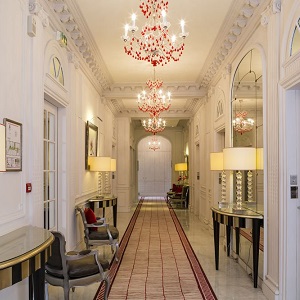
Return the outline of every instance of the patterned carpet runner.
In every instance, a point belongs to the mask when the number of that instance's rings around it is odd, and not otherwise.
[[[151,300],[182,300],[217,299],[207,279],[191,246],[186,237],[173,209],[169,208],[165,201],[153,200],[141,200],[129,224],[120,244],[120,262],[111,265],[109,276],[111,281],[111,289],[109,295],[109,300],[140,300],[144,299]],[[99,289],[94,299],[97,300],[103,299],[104,288],[100,285]]]

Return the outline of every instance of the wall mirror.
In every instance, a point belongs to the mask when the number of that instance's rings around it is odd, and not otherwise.
[[[257,169],[253,171],[252,176],[253,200],[249,203],[247,196],[248,186],[247,171],[243,171],[243,184],[242,199],[243,203],[259,212],[263,213],[263,169],[262,157],[263,149],[263,104],[262,69],[262,60],[260,52],[256,49],[251,49],[243,58],[235,71],[233,82],[231,108],[232,116],[231,121],[232,139],[231,143],[232,147],[252,147],[257,149]]]

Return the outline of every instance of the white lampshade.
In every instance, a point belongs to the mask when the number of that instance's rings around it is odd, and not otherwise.
[[[111,159],[111,171],[114,172],[116,171],[116,159]]]
[[[88,163],[90,166],[90,171],[100,171],[98,172],[105,171],[111,171],[111,158],[109,157],[89,157],[88,159]]]
[[[259,170],[263,170],[264,168],[263,152],[263,148],[257,148],[256,151],[256,169]]]
[[[210,153],[210,170],[214,170],[218,171],[223,170],[223,152],[212,152],[214,153]]]
[[[5,126],[2,124],[0,124],[0,172],[2,172],[6,171],[5,154]]]
[[[223,166],[224,170],[252,170],[256,169],[256,148],[244,147],[234,147],[232,148],[227,148],[223,149]]]
[[[176,164],[175,165],[175,171],[187,171],[187,163],[178,163]]]

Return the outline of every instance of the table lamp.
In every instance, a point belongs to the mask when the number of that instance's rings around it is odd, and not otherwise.
[[[175,165],[175,171],[178,171],[180,174],[181,179],[182,177],[182,182],[184,182],[183,177],[184,171],[187,171],[187,163],[178,163],[176,164]]]
[[[256,151],[256,169],[259,170],[263,170],[264,168],[263,152],[263,148],[257,148]]]
[[[236,171],[236,210],[242,210],[242,175],[241,170],[247,170],[248,192],[247,194],[249,202],[253,202],[253,185],[252,183],[253,179],[252,170],[256,169],[256,148],[244,147],[234,147],[232,148],[227,148],[223,149],[223,158],[224,170],[232,170]]]
[[[221,202],[224,203],[226,202],[226,175],[225,171],[223,167],[223,152],[213,152],[211,153],[210,154],[210,170],[213,171],[222,171],[221,176]]]
[[[98,172],[98,195],[101,195],[102,193],[102,172],[109,172],[111,169],[111,158],[109,157],[102,157],[96,156],[94,157],[90,157],[88,158],[88,162],[90,166],[90,171],[94,172]]]

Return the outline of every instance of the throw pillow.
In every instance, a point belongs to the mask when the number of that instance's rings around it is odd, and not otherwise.
[[[91,208],[86,208],[84,212],[85,212],[85,216],[88,224],[92,224],[97,222],[97,219],[94,212]],[[88,228],[93,231],[97,231],[97,228]]]

